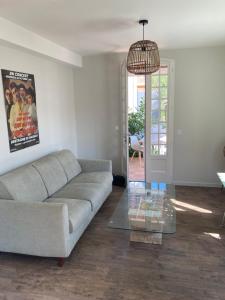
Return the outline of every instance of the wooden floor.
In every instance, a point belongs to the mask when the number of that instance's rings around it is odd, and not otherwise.
[[[218,226],[225,208],[225,192],[221,193],[220,189],[212,188],[199,188],[177,187],[177,213],[177,234],[164,236],[163,245],[155,245],[129,242],[129,232],[127,231],[107,228],[107,223],[122,193],[122,188],[114,188],[113,192],[92,222],[68,259],[63,268],[57,267],[54,259],[42,258],[4,253],[0,253],[0,300],[19,299],[51,300],[55,299],[72,300],[102,299],[107,300],[184,300],[225,300],[225,229]]]

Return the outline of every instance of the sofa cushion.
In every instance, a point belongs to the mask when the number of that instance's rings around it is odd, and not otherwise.
[[[68,150],[63,150],[53,153],[53,154],[58,160],[62,166],[64,170],[68,180],[69,181],[75,176],[77,176],[80,172],[81,174],[81,167],[78,161],[72,152]]]
[[[86,200],[90,202],[92,206],[92,210],[96,211],[101,205],[105,199],[104,197],[105,193],[105,187],[99,184],[93,183],[74,183],[70,182],[68,184],[53,195],[53,198],[64,198],[81,199]]]
[[[88,172],[86,173],[82,173],[77,176],[73,179],[72,178],[71,182],[76,183],[96,183],[104,185],[107,184],[112,184],[113,177],[111,172]]]
[[[48,196],[47,191],[40,175],[34,167],[30,164],[11,171],[0,177],[1,186],[5,188],[0,188],[1,192],[1,197],[9,197],[6,199],[11,199],[19,201],[41,201],[45,200]]]
[[[91,213],[91,206],[90,202],[83,200],[75,199],[55,198],[48,198],[45,202],[52,203],[63,203],[67,204],[68,208],[69,218],[69,232],[72,233],[76,231],[88,218]]]
[[[44,157],[32,163],[32,164],[40,174],[46,187],[49,196],[50,196],[57,191],[67,183],[67,178],[61,164],[59,162],[55,157],[51,155],[48,155]]]

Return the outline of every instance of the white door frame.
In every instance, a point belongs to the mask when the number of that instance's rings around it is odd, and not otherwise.
[[[129,153],[128,146],[129,142],[128,129],[128,74],[126,66],[126,58],[121,65],[120,70],[120,89],[121,109],[121,151],[122,155],[121,156],[121,164],[122,174],[126,179],[127,182],[128,180],[128,173]]]
[[[121,163],[122,173],[128,180],[129,149],[128,148],[129,139],[128,130],[128,73],[126,67],[126,58],[121,65],[120,72],[120,88],[121,110]],[[168,170],[168,174],[167,183],[173,183],[173,160],[174,122],[174,101],[175,79],[175,64],[174,60],[170,59],[166,59],[162,58],[161,61],[162,64],[168,64],[169,68],[169,84],[168,89],[169,103],[168,116],[169,120],[168,127]],[[145,128],[151,128],[151,122],[150,118],[146,118]],[[150,149],[150,139],[145,138],[145,149]],[[147,176],[146,171],[149,166],[145,156],[145,179],[147,182]],[[145,95],[145,99],[146,111],[149,111],[149,107],[147,103],[148,102],[150,103],[151,101],[146,101],[148,95]],[[147,137],[146,132],[145,133],[145,137]]]
[[[151,132],[147,132],[147,128],[151,131],[151,117],[149,113],[147,118],[146,116],[145,131],[145,168],[146,182],[150,182],[151,180],[150,176],[150,172],[147,171],[151,169],[151,160],[160,160],[167,159],[166,165],[167,171],[167,175],[165,180],[168,184],[173,182],[173,151],[174,129],[174,94],[175,72],[175,64],[174,60],[170,59],[165,59],[161,58],[161,65],[166,64],[169,68],[169,74],[168,81],[169,79],[168,90],[168,127],[167,131],[168,145],[167,154],[165,158],[162,156],[154,156],[156,157],[151,156]],[[148,83],[146,86],[146,93],[145,97],[146,99],[145,104],[146,102],[146,112],[151,112],[151,86],[149,83],[151,79],[147,76],[146,80]]]

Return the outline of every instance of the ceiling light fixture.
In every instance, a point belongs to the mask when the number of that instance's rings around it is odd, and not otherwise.
[[[139,41],[138,41],[130,46],[129,52],[127,58],[127,68],[128,72],[138,75],[145,75],[153,73],[157,71],[160,67],[160,60],[158,48],[157,44],[153,41],[147,40],[144,39],[144,27],[147,23],[148,25],[148,20],[144,19],[143,19],[139,21],[139,24],[143,25],[143,40]]]

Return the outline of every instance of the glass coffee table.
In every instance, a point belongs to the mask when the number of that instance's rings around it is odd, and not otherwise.
[[[128,230],[130,231],[130,241],[158,244],[162,244],[162,234],[171,234],[176,232],[176,211],[171,200],[171,199],[175,198],[175,186],[156,182],[149,183],[139,182],[130,182],[127,188],[124,192],[112,216],[109,221],[108,226],[112,228]]]

